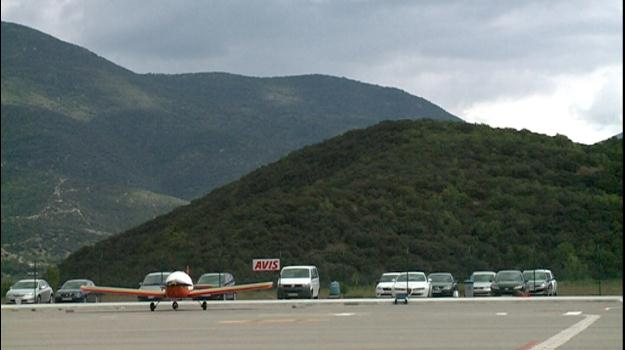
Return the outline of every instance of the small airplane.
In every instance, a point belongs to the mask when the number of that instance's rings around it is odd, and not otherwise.
[[[167,298],[173,301],[171,306],[174,310],[178,309],[178,300],[202,296],[218,295],[235,292],[268,289],[273,288],[273,282],[266,282],[215,288],[213,285],[193,285],[192,278],[186,273],[181,271],[177,271],[170,274],[165,281],[165,287],[160,291],[155,291],[126,288],[109,287],[87,286],[81,286],[80,289],[85,292],[109,294],[142,296],[160,298]],[[150,310],[154,311],[160,300],[156,303],[150,302]],[[207,303],[205,300],[200,304],[203,310],[207,310]]]

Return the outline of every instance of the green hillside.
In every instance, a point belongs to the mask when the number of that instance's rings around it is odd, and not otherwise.
[[[562,136],[550,137],[529,132],[460,123],[424,120],[384,122],[370,128],[348,132],[340,136],[295,152],[168,214],[70,255],[60,266],[62,278],[79,277],[93,278],[97,283],[133,286],[149,271],[191,268],[194,278],[204,271],[225,270],[234,272],[241,281],[268,278],[251,272],[251,259],[261,257],[282,257],[282,264],[317,264],[323,280],[338,280],[355,284],[373,281],[383,271],[409,268],[427,271],[450,271],[461,278],[476,269],[550,267],[559,278],[622,277],[623,230],[622,139],[613,139],[591,146],[576,144]]]
[[[408,118],[459,119],[424,99],[394,88],[387,88],[336,77],[317,75],[270,78],[255,78],[223,73],[206,73],[173,75],[133,73],[85,49],[20,25],[2,22],[1,60],[2,116],[2,273],[22,271],[35,259],[41,262],[57,261],[79,247],[151,219],[233,180],[296,149],[337,135],[352,128],[363,127],[388,119]]]

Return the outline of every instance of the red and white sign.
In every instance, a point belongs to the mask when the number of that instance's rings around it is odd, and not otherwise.
[[[280,269],[280,259],[253,259],[252,268],[253,266],[253,271],[279,271]]]

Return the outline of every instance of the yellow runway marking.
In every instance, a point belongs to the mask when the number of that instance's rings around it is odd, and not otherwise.
[[[283,323],[291,323],[297,321],[296,319],[267,319],[263,320],[259,320],[258,322],[264,324]]]
[[[217,322],[220,324],[243,324],[241,325],[248,324],[275,324],[298,323],[310,323],[317,322],[328,321],[328,319],[316,319],[312,318],[306,319],[283,318],[281,319],[266,319],[252,320],[248,319],[244,320],[222,320]]]
[[[219,321],[219,323],[224,324],[243,324],[250,323],[253,321],[251,320],[221,320],[223,321]]]

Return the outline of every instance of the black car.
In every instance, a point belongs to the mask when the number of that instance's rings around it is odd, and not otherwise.
[[[439,296],[458,297],[459,295],[457,282],[451,273],[432,273],[428,275],[428,279],[431,285],[431,295],[434,297]]]
[[[93,281],[86,279],[73,279],[65,282],[61,287],[55,294],[55,303],[70,302],[85,302],[89,301],[96,302],[98,301],[98,295],[89,292],[85,292],[80,289],[81,286],[93,286],[95,285]]]
[[[529,294],[529,284],[520,270],[502,270],[497,273],[493,282],[491,285],[491,293],[496,296],[505,295],[509,295],[524,296]]]
[[[231,273],[225,272],[217,272],[213,273],[206,273],[201,275],[196,284],[194,288],[196,289],[203,288],[213,288],[233,286],[235,285],[235,281],[234,277]],[[208,296],[203,296],[194,298],[194,300],[236,300],[236,293],[226,293],[228,294],[223,294]]]

